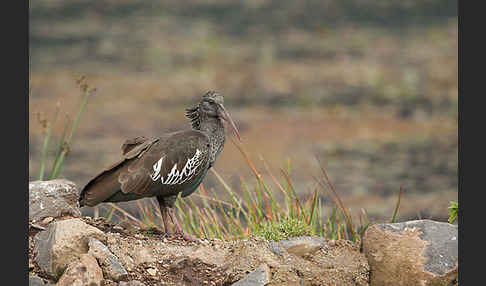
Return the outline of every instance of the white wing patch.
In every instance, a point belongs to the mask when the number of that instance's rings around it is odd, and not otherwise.
[[[160,178],[162,184],[170,185],[181,184],[190,179],[195,173],[195,172],[202,162],[201,157],[202,152],[198,148],[193,157],[187,160],[186,164],[180,172],[177,167],[177,163],[173,166],[169,174],[164,178],[160,173],[162,165],[163,159],[165,157],[161,157],[153,166],[154,173],[150,176],[153,181],[157,181]]]

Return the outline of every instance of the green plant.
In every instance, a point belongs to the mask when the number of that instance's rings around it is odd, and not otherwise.
[[[458,203],[453,201],[450,201],[450,206],[448,207],[449,211],[449,220],[448,218],[449,223],[452,223],[457,220],[458,212]]]
[[[255,233],[255,235],[260,236],[268,240],[272,240],[277,241],[291,237],[304,236],[309,236],[314,234],[315,232],[312,228],[301,219],[288,217],[283,219],[277,223],[271,222],[266,222],[260,230]]]
[[[395,222],[398,211],[400,205],[402,193],[403,191],[402,186],[400,186],[400,190],[399,190],[397,202],[395,207],[393,215],[390,222],[393,223]]]
[[[50,174],[47,179],[51,180],[57,178],[64,162],[65,158],[69,152],[69,149],[74,135],[79,123],[84,110],[89,98],[94,92],[97,89],[89,87],[85,77],[83,76],[76,80],[76,83],[82,92],[83,96],[73,123],[69,131],[68,136],[66,140],[66,134],[71,124],[71,120],[67,114],[66,117],[66,122],[64,123],[64,127],[55,150],[55,154]],[[38,180],[44,180],[45,174],[45,169],[50,140],[52,136],[52,129],[56,122],[61,108],[60,102],[56,102],[56,109],[52,121],[49,121],[45,118],[41,118],[40,113],[38,113],[38,122],[42,125],[44,138],[42,147]]]

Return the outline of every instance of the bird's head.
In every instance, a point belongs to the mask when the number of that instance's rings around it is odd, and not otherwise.
[[[203,96],[197,107],[186,109],[186,115],[192,122],[194,128],[195,125],[199,125],[201,115],[209,117],[214,117],[219,119],[228,123],[233,130],[236,137],[241,140],[239,133],[231,117],[227,111],[224,106],[224,100],[223,95],[215,91],[210,91],[203,95]]]

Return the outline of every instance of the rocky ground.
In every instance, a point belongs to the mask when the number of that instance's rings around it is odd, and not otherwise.
[[[458,260],[458,230],[456,225],[428,220],[419,220],[388,224],[372,224],[365,232],[361,241],[355,242],[344,240],[327,240],[322,237],[291,237],[278,241],[269,241],[259,237],[230,241],[223,241],[216,239],[203,239],[193,242],[182,240],[178,235],[162,233],[155,228],[141,229],[130,224],[109,222],[104,218],[80,217],[78,200],[79,192],[74,183],[67,180],[29,182],[29,285],[55,285],[59,286],[96,285],[128,286],[155,285],[231,285],[237,286],[311,285],[432,285],[457,286]]]
[[[187,242],[173,235],[167,235],[152,229],[145,230],[133,229],[107,222],[104,218],[93,219],[84,216],[81,221],[102,231],[106,236],[106,244],[111,252],[118,258],[120,263],[126,271],[126,275],[122,275],[119,281],[111,280],[105,272],[101,285],[123,285],[119,282],[136,280],[148,285],[231,285],[246,276],[261,265],[269,270],[268,274],[269,285],[368,285],[369,275],[369,266],[365,257],[359,250],[359,244],[348,241],[326,241],[318,238],[292,239],[288,241],[270,242],[260,238],[239,241],[201,240],[201,242]],[[57,278],[41,269],[35,259],[34,236],[41,230],[31,227],[29,233],[29,274],[38,276],[54,284]],[[65,217],[56,219],[57,222],[71,217]]]

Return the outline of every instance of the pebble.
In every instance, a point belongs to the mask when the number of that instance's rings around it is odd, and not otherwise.
[[[54,218],[52,217],[47,217],[42,220],[42,224],[48,224],[53,221]]]
[[[157,272],[157,269],[153,268],[148,268],[147,271],[150,275],[155,276]]]

